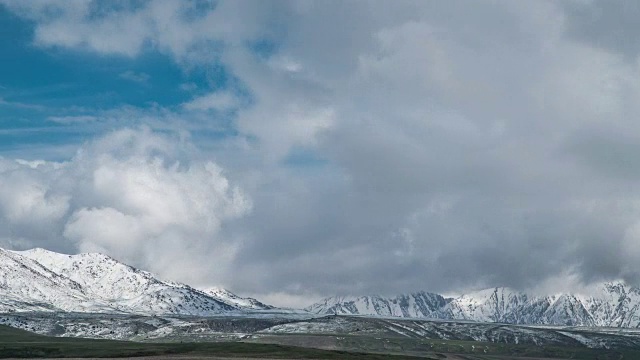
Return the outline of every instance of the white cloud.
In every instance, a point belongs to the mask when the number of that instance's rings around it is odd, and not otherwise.
[[[147,84],[150,78],[151,77],[147,74],[143,72],[138,73],[131,70],[128,70],[118,75],[120,78],[134,82],[136,82],[142,84]]]
[[[198,88],[197,84],[190,82],[188,83],[184,83],[180,84],[180,89],[187,92],[191,92],[197,90]]]
[[[45,174],[39,173],[38,167],[27,164],[28,169],[20,169],[20,161],[15,165],[4,163],[3,176],[0,182],[0,206],[3,216],[9,223],[25,226],[33,223],[38,224],[46,224],[58,221],[64,216],[69,207],[69,197],[64,194],[57,194],[51,191],[42,182],[43,178],[50,174],[56,177],[54,167],[39,166]]]
[[[214,7],[198,8],[197,3],[193,1],[151,1],[142,3],[122,2],[123,7],[118,8],[116,3],[108,12],[109,5],[94,0],[50,1],[27,2],[16,0],[3,0],[2,4],[18,14],[37,22],[34,37],[35,44],[42,47],[63,47],[81,49],[107,54],[115,54],[128,57],[134,57],[147,47],[173,55],[177,59],[188,61],[211,60],[215,54],[211,54],[210,42],[221,41],[235,43],[242,41],[255,34],[257,30],[248,24],[240,25],[234,21],[241,15],[237,11],[244,10],[245,2],[222,2]],[[255,7],[267,8],[266,4]]]
[[[62,243],[77,242],[82,248],[101,249],[141,260],[157,268],[174,261],[169,254],[214,256],[219,269],[233,269],[234,290],[270,294],[274,300],[295,303],[297,294],[327,294],[351,291],[449,290],[477,285],[555,286],[557,274],[571,273],[577,283],[629,275],[639,255],[631,250],[640,242],[637,230],[640,164],[636,159],[640,89],[632,80],[640,76],[637,62],[597,44],[566,35],[570,16],[559,3],[498,1],[461,3],[413,1],[268,2],[223,1],[194,15],[193,2],[148,1],[137,7],[90,17],[92,2],[11,2],[8,7],[35,22],[35,43],[42,47],[64,47],[133,57],[150,48],[168,55],[187,70],[221,63],[251,96],[252,108],[242,108],[231,90],[206,94],[185,102],[176,114],[160,107],[144,114],[130,110],[106,114],[122,123],[133,121],[162,129],[187,129],[197,133],[197,126],[214,126],[206,109],[239,109],[232,122],[242,146],[214,143],[216,158],[240,175],[234,181],[249,185],[255,206],[251,216],[242,216],[250,208],[217,168],[187,161],[193,150],[150,133],[117,132],[87,146],[60,171],[47,164],[17,167],[17,174],[2,173],[10,189],[3,192],[3,220],[24,238],[38,239],[47,232],[15,227],[21,217],[34,216],[49,224]],[[327,160],[321,168],[294,168],[281,161],[299,147]],[[265,38],[274,42],[273,54],[255,54],[244,45]],[[218,250],[187,252],[210,244],[205,239],[210,239]],[[237,248],[226,230],[246,240]],[[185,252],[174,250],[186,238]],[[597,34],[611,34],[606,27]]]
[[[227,111],[236,108],[240,106],[240,101],[234,94],[227,92],[214,92],[209,94],[197,97],[182,105],[185,109],[191,111],[195,110],[200,111],[214,110],[221,111]]]
[[[0,105],[11,107],[41,111],[46,110],[46,107],[41,105],[25,103],[13,101],[8,101],[1,97],[0,98]]]
[[[290,58],[282,57],[272,57],[268,62],[270,66],[277,70],[279,70],[293,73],[297,73],[303,70],[301,64]]]
[[[283,104],[265,103],[255,108],[243,112],[238,124],[243,133],[254,135],[261,141],[260,148],[265,150],[265,158],[271,160],[279,160],[288,155],[289,151],[296,146],[305,147],[313,147],[317,145],[317,137],[332,127],[335,121],[335,112],[331,107],[321,108],[310,107],[305,103],[298,103],[291,99]]]
[[[221,168],[211,161],[189,161],[189,144],[180,144],[180,140],[159,135],[147,130],[129,130],[125,129],[107,135],[82,147],[74,158],[65,163],[33,162],[3,160],[0,170],[0,220],[5,226],[4,232],[20,232],[31,245],[68,250],[100,251],[170,278],[200,282],[222,281],[228,263],[233,260],[237,244],[223,235],[221,229],[223,224],[246,215],[251,209],[251,202],[241,190],[230,184]]]
[[[93,122],[98,120],[97,116],[85,115],[79,115],[75,116],[51,116],[46,119],[50,121],[57,123],[66,125],[71,124],[79,124]]]

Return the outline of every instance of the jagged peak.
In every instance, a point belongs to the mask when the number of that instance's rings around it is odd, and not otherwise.
[[[504,287],[494,287],[481,289],[465,293],[456,298],[484,298],[489,297],[493,295],[500,295],[511,294],[518,295],[524,293],[512,288],[502,286]]]
[[[620,280],[618,281],[611,281],[605,282],[602,286],[603,288],[607,290],[607,291],[626,292],[628,288],[631,288],[631,286],[627,285],[626,282]]]

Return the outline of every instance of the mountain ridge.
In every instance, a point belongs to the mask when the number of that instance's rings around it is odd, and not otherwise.
[[[304,309],[316,314],[363,315],[425,318],[448,320],[463,320],[515,324],[542,325],[587,326],[640,328],[640,289],[620,282],[610,282],[599,285],[598,294],[588,295],[572,294],[536,295],[503,287],[485,289],[455,297],[447,298],[439,294],[423,292],[388,297],[376,296],[356,296],[328,297]],[[425,296],[439,301],[424,302],[420,300]],[[422,307],[416,308],[413,304],[421,302]]]
[[[180,283],[160,280],[151,273],[122,263],[106,255],[94,253],[68,255],[37,248],[24,251],[0,250],[0,313],[29,312],[113,313],[147,315],[187,315],[212,316],[229,313],[237,314],[260,311],[286,311],[251,298],[238,296],[225,289],[216,287],[199,289]],[[422,291],[388,297],[380,296],[343,296],[326,298],[304,309],[311,314],[368,315],[391,317],[416,318],[538,325],[593,326],[640,328],[640,289],[620,282],[602,283],[596,293],[589,295],[572,294],[536,295],[503,287],[486,289],[455,297],[446,297],[439,294]]]
[[[245,306],[241,300],[245,299],[225,290],[225,297],[220,297],[181,283],[160,280],[150,273],[119,262],[106,255],[95,253],[86,253],[74,255],[61,254],[43,249],[38,248],[24,251],[0,250],[0,312],[52,311],[137,314],[144,315],[216,315],[232,312],[251,311],[274,308],[256,301],[252,306]],[[235,302],[229,301],[229,297],[239,300]]]

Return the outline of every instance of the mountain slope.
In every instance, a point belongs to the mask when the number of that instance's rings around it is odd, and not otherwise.
[[[244,309],[257,310],[270,310],[276,308],[274,307],[263,303],[253,298],[247,297],[241,297],[225,289],[216,287],[211,287],[213,288],[201,289],[202,292],[232,306]]]
[[[178,314],[201,315],[237,310],[238,308],[200,292],[186,285],[161,281],[148,272],[142,271],[121,263],[105,255],[95,254],[64,255],[42,249],[35,249],[16,253],[39,263],[56,273],[72,280],[79,284],[87,296],[93,299],[99,299],[109,304],[111,308],[122,312],[146,314]]]
[[[340,297],[327,298],[305,309],[316,314],[351,314],[463,320],[520,324],[583,326],[640,327],[640,289],[627,286],[622,283],[604,283],[598,292],[590,296],[569,294],[561,294],[549,296],[537,296],[505,288],[493,288],[467,294],[449,300],[437,294],[419,293],[386,298],[378,296]],[[426,298],[430,301],[421,302],[422,306],[416,308],[416,301]]]
[[[0,312],[45,311],[89,312],[106,313],[113,312],[152,315],[170,314],[193,315],[210,315],[256,308],[228,301],[230,297],[242,298],[230,293],[223,298],[197,290],[187,285],[159,280],[149,273],[121,263],[105,255],[95,254],[64,255],[42,249],[36,249],[25,251],[8,251],[0,249]]]
[[[480,291],[458,297],[452,301],[442,310],[447,318],[480,321],[520,324],[544,324],[590,326],[596,325],[580,300],[573,295],[567,294],[543,297],[533,296],[506,288],[494,288]]]
[[[0,249],[0,312],[29,311],[77,311],[102,312],[109,309],[109,305],[101,301],[90,299],[79,284],[68,278],[51,271],[37,262],[12,252]]]
[[[593,318],[594,322],[603,326],[618,327],[640,327],[640,289],[635,287],[628,287],[621,283],[607,283],[602,286],[602,292],[600,296],[596,297],[587,297],[582,300],[587,310]]]
[[[440,295],[423,292],[418,292],[407,295],[401,295],[391,298],[386,298],[379,296],[364,296],[356,297],[352,296],[327,298],[305,309],[310,312],[321,314],[349,314],[372,315],[406,317],[441,318],[440,310],[449,301]]]

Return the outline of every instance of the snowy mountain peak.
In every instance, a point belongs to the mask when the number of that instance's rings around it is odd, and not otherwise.
[[[158,280],[151,274],[123,264],[108,256],[96,253],[86,253],[75,255],[65,255],[41,249],[35,249],[15,253],[35,261],[54,272],[81,284],[87,293],[110,301],[121,300],[130,300],[138,296],[155,285],[170,285]]]
[[[331,314],[352,314],[409,317],[440,317],[434,312],[446,304],[448,300],[437,294],[422,292],[417,292],[410,294],[387,298],[380,296],[344,296],[326,298],[319,302],[304,309],[312,313]]]
[[[624,283],[620,282],[606,282],[602,286],[606,292],[619,295],[624,296],[628,290]],[[633,288],[628,289],[632,291]]]
[[[449,300],[439,295],[421,292],[407,295],[400,295],[393,297],[363,296],[337,297],[327,298],[307,308],[307,311],[320,314],[352,314],[466,320],[485,322],[494,322],[520,324],[542,324],[584,326],[640,327],[640,289],[626,285],[622,282],[603,283],[597,292],[589,295],[569,294],[559,294],[547,296],[539,296],[505,287],[491,288],[473,292]],[[420,307],[415,304],[422,301]]]
[[[149,272],[143,271],[122,263],[106,255],[95,253],[86,253],[75,255],[68,255],[37,248],[24,251],[9,251],[0,249],[0,312],[36,311],[112,312],[154,315],[167,314],[212,315],[232,311],[236,311],[261,309],[259,305],[267,306],[254,299],[245,299],[229,293],[222,297],[201,292],[184,284],[162,281]],[[234,302],[230,298],[239,299]]]
[[[10,251],[10,252],[27,257],[28,258],[33,259],[42,263],[53,264],[61,262],[67,262],[71,259],[78,261],[82,259],[89,261],[107,261],[118,262],[118,261],[107,255],[99,253],[81,253],[73,255],[60,253],[55,252],[41,248],[34,248],[29,250],[17,251]]]
[[[267,310],[274,309],[274,307],[270,305],[265,304],[253,298],[245,297],[241,297],[225,289],[217,287],[213,287],[209,288],[203,289],[201,291],[222,301],[232,306],[239,307],[244,309],[261,310]]]

